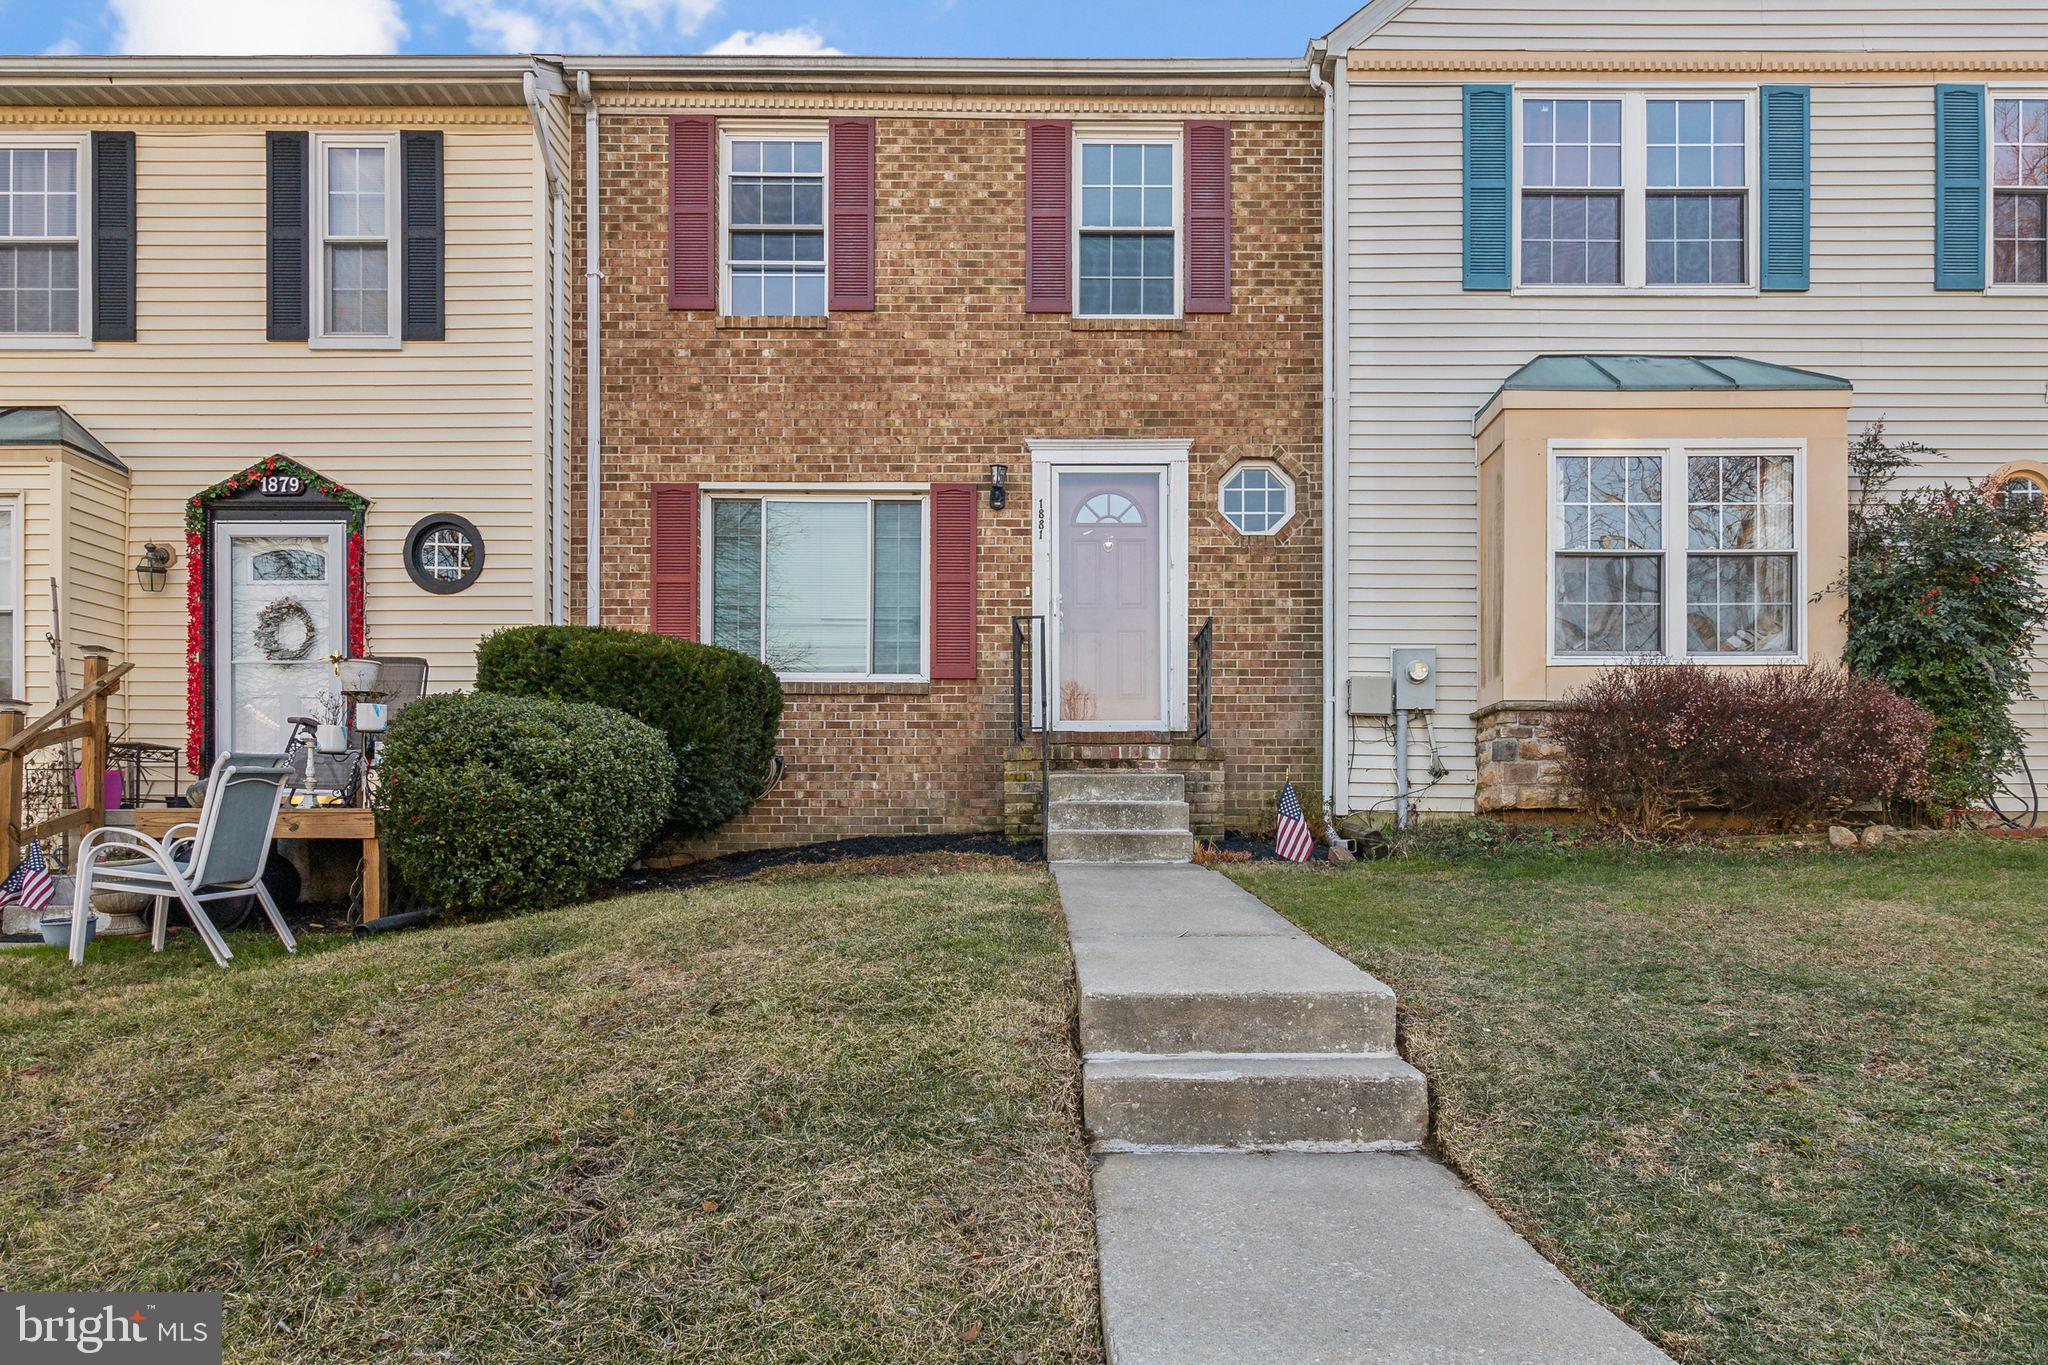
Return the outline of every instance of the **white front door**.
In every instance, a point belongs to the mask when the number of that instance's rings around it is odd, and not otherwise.
[[[212,549],[214,636],[214,749],[217,754],[233,751],[280,752],[289,736],[292,716],[323,718],[322,707],[340,694],[331,656],[347,652],[347,563],[342,522],[223,521],[216,524]]]

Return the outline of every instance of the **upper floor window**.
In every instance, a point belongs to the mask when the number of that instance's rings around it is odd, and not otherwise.
[[[1991,148],[1992,191],[1991,278],[1995,284],[2048,285],[2048,98],[1999,98],[1993,101]]]
[[[88,212],[81,181],[83,141],[50,140],[33,143],[0,143],[0,334],[15,338],[75,338],[81,336],[84,307],[84,223]]]
[[[1275,465],[1264,462],[1248,462],[1237,466],[1227,474],[1221,486],[1221,509],[1226,520],[1240,533],[1249,536],[1275,535],[1291,519],[1294,509],[1294,490],[1291,480]]]
[[[822,132],[814,136],[730,136],[725,139],[726,313],[737,316],[824,316],[827,310],[825,137]]]
[[[1517,100],[1518,285],[1738,289],[1754,282],[1754,181],[1753,97],[1747,94],[1690,96],[1632,93],[1617,97],[1526,95]]]
[[[1077,314],[1084,316],[1172,317],[1178,312],[1178,139],[1123,135],[1078,137]]]
[[[313,196],[318,247],[314,254],[316,323],[314,341],[334,345],[397,345],[399,334],[399,254],[393,241],[393,225],[400,198],[397,183],[397,139],[395,135],[363,137],[316,137]]]
[[[1794,660],[1799,652],[1801,549],[1796,453],[1776,448],[1560,447],[1552,454],[1552,657],[1559,662],[1603,662],[1645,657],[1764,661]]]

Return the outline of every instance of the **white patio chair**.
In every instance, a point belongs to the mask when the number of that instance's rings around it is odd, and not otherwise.
[[[281,754],[228,753],[218,758],[210,775],[198,820],[173,827],[158,841],[130,827],[105,827],[91,831],[79,844],[72,923],[90,913],[94,889],[129,891],[153,897],[152,946],[156,952],[164,948],[170,900],[178,901],[217,964],[225,967],[233,952],[202,906],[206,903],[254,894],[289,953],[297,951],[295,940],[262,880],[285,787],[293,774],[287,759]],[[81,934],[72,934],[71,962],[82,963],[84,945]]]

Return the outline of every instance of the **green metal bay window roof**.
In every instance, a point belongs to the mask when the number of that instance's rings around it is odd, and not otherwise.
[[[1656,392],[1841,391],[1853,388],[1847,380],[1821,373],[1734,356],[1582,355],[1541,355],[1519,368],[1481,407],[1482,412],[1503,394],[1512,391]]]
[[[63,408],[52,406],[23,406],[19,407],[0,407],[0,447],[60,445],[71,448],[114,468],[125,471],[127,466]]]

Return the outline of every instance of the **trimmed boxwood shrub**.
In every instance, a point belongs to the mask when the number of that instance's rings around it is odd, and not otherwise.
[[[596,703],[618,709],[655,727],[667,737],[676,761],[676,782],[667,820],[674,831],[687,836],[713,830],[744,810],[763,791],[774,756],[783,695],[774,672],[756,659],[731,650],[661,635],[608,628],[565,625],[517,627],[490,635],[478,649],[478,686],[480,691]]]
[[[425,697],[397,716],[381,756],[375,805],[386,847],[396,871],[429,905],[461,915],[534,910],[585,898],[616,880],[660,826],[674,781],[674,761],[660,732],[628,716],[601,706],[497,695],[456,693]]]
[[[1552,722],[1564,779],[1588,813],[1638,832],[1668,831],[1696,811],[1729,812],[1782,828],[1869,803],[1908,806],[1924,799],[1928,789],[1927,754],[1934,716],[1876,679],[1824,667],[1738,668],[1649,664],[1617,668],[1566,695]]]

